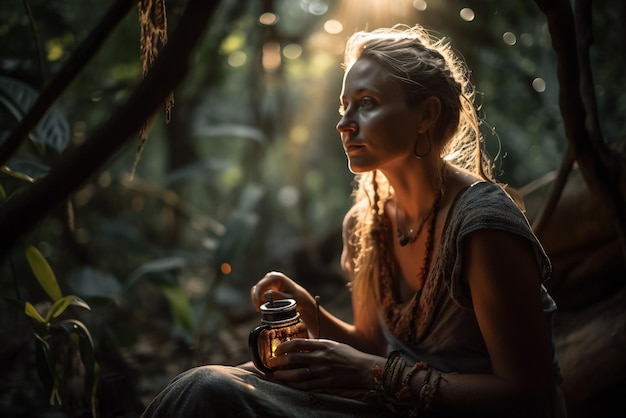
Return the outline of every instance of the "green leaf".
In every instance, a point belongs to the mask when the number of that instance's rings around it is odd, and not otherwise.
[[[0,201],[5,201],[7,199],[7,195],[5,189],[0,184]]]
[[[19,155],[14,157],[10,160],[8,169],[11,171],[11,176],[20,180],[33,183],[49,174],[50,170],[50,166],[44,162],[35,159],[29,155]]]
[[[0,171],[5,173],[6,174],[19,180],[21,180],[30,183],[34,183],[35,179],[26,174],[19,172],[11,170],[8,166],[0,166]]]
[[[93,341],[90,333],[86,326],[80,321],[75,319],[69,319],[60,321],[50,326],[50,332],[57,334],[73,334],[77,335],[82,338],[86,338],[91,347],[93,347]]]
[[[169,257],[150,261],[137,268],[130,276],[125,286],[127,288],[131,287],[136,281],[145,275],[152,273],[160,273],[173,270],[178,270],[187,265],[189,263],[183,257]]]
[[[30,302],[25,302],[25,314],[30,317],[34,319],[38,322],[44,325],[47,321],[43,317]]]
[[[96,401],[99,367],[95,360],[93,339],[87,327],[80,321],[73,319],[68,319],[57,323],[51,326],[51,331],[56,332],[67,333],[78,336],[78,344],[82,362],[84,366],[85,372],[84,393],[88,404],[93,406]]]
[[[86,266],[74,271],[68,279],[68,284],[73,293],[85,298],[104,298],[112,301],[118,303],[122,291],[122,287],[117,278],[110,274],[104,272],[95,268]]]
[[[49,345],[42,337],[35,333],[36,343],[36,362],[39,378],[44,387],[45,392],[48,393],[50,398],[49,403],[53,406],[57,400],[60,405],[60,398],[58,388],[60,380]]]
[[[79,350],[81,355],[81,359],[84,366],[85,372],[84,392],[86,401],[88,405],[92,405],[96,400],[98,381],[97,374],[98,376],[98,369],[95,359],[93,343],[90,333],[85,326],[79,340]]]
[[[40,285],[53,301],[56,301],[62,298],[62,294],[56,278],[50,266],[45,258],[37,248],[31,245],[29,245],[26,250],[26,257],[31,268]]]
[[[58,109],[52,108],[43,117],[32,133],[30,138],[36,143],[49,146],[59,152],[63,151],[69,144],[71,136],[69,125],[66,118]],[[0,77],[0,105],[7,109],[17,121],[21,120],[24,116],[32,107],[36,101],[39,95],[37,91],[28,85],[18,80],[7,77]]]
[[[73,305],[81,307],[90,310],[90,308],[88,304],[78,297],[74,295],[69,295],[64,297],[63,297],[55,302],[49,311],[46,320],[48,322],[55,318],[59,316],[66,310],[68,306]]]
[[[183,329],[191,334],[193,333],[193,316],[191,306],[188,298],[180,284],[173,284],[162,282],[156,285],[162,290],[170,305],[171,313],[173,318]]]

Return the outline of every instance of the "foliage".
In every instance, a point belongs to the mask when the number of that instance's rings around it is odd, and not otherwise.
[[[63,296],[55,276],[50,266],[36,247],[30,246],[26,249],[26,257],[35,277],[43,289],[54,302],[44,318],[36,308],[29,302],[25,302],[24,312],[35,321],[35,333],[38,368],[40,377],[45,386],[46,392],[50,393],[50,405],[62,403],[61,397],[62,385],[64,377],[62,367],[57,361],[48,337],[58,334],[66,334],[77,337],[80,353],[80,357],[85,370],[85,386],[86,404],[92,406],[92,410],[96,412],[97,367],[93,352],[94,346],[89,329],[80,321],[72,318],[64,319],[59,319],[69,306],[73,305],[86,309],[90,309],[89,305],[75,295]]]

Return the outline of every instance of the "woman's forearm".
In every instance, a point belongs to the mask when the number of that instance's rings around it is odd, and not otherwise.
[[[407,411],[413,409],[417,412],[430,411],[438,416],[525,417],[540,417],[545,413],[551,399],[552,389],[550,382],[538,377],[535,385],[520,385],[509,379],[492,374],[475,374],[443,373],[431,368],[426,363],[419,363],[419,368],[412,365],[403,366],[403,361],[399,360],[397,368],[389,362],[383,367],[373,371],[373,386],[379,394],[388,404],[395,405],[403,404]]]

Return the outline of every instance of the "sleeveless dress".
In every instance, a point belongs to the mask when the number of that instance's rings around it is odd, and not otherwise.
[[[551,268],[549,260],[524,215],[499,185],[479,181],[458,194],[446,220],[439,250],[422,290],[403,305],[393,300],[379,314],[379,320],[388,344],[388,351],[403,350],[408,362],[424,361],[440,371],[450,373],[488,373],[492,371],[486,347],[476,321],[467,289],[461,279],[463,260],[462,241],[469,234],[480,229],[498,229],[519,235],[531,243],[541,272],[541,279],[536,285],[541,289],[546,320],[551,334],[551,318],[557,307],[541,283],[549,278]],[[394,416],[387,408],[368,397],[366,391],[356,391],[351,396],[296,390],[242,368],[226,366],[202,366],[187,371],[175,378],[152,402],[143,414],[142,418],[188,417],[371,417]],[[555,381],[552,406],[544,417],[565,417],[565,410],[558,384],[558,362],[554,354],[554,367]],[[393,277],[396,267],[392,262],[393,258],[387,253],[386,262],[381,263],[381,283],[383,294],[392,294],[382,277]],[[383,239],[392,239],[393,233],[384,219],[379,231],[375,231]]]
[[[550,276],[551,268],[550,261],[523,214],[500,186],[485,182],[477,182],[461,191],[456,197],[446,221],[442,235],[440,249],[434,260],[422,290],[404,304],[394,299],[390,281],[383,278],[395,276],[396,266],[390,262],[394,257],[383,257],[389,261],[381,266],[381,294],[390,295],[389,302],[379,317],[391,350],[403,348],[406,353],[410,353],[411,360],[421,360],[444,372],[473,373],[492,373],[488,353],[475,317],[468,288],[461,278],[463,262],[463,239],[471,233],[481,229],[498,229],[521,236],[531,243],[541,275],[537,284],[541,292],[545,318],[551,333],[552,318],[557,306],[542,284]],[[553,359],[556,367],[556,359],[553,346]]]

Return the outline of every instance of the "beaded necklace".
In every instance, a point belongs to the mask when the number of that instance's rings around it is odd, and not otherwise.
[[[398,207],[396,204],[395,212],[397,229],[397,233],[400,246],[405,246],[409,244],[414,242],[420,235],[427,221],[436,218],[437,213],[438,209],[438,204],[441,198],[441,190],[440,190],[437,197],[434,202],[433,205],[425,216],[421,220],[417,228],[417,229],[410,228],[406,233],[401,231],[400,224],[400,219]]]
[[[383,216],[381,221],[380,228],[377,232],[377,238],[380,260],[380,286],[382,298],[381,303],[387,325],[392,333],[409,344],[415,341],[417,336],[416,319],[418,314],[421,289],[416,293],[406,305],[399,306],[393,295],[393,279],[396,275],[396,265],[393,261],[389,250],[391,225],[388,217]],[[422,281],[422,290],[430,270],[434,246],[434,232],[442,194],[441,190],[433,206],[427,229],[426,251],[419,276]]]

